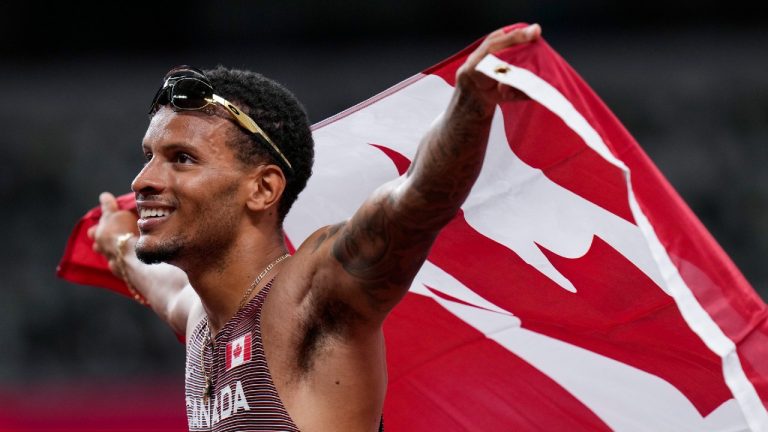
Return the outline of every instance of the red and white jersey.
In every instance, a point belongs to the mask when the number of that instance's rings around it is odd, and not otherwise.
[[[188,338],[185,382],[186,404],[189,431],[298,431],[278,395],[269,372],[263,348],[260,327],[262,305],[271,286],[271,281],[226,324],[214,339],[214,344],[209,344],[203,351],[203,346],[208,340],[207,320],[202,320]],[[212,389],[211,397],[204,398],[206,375],[210,378]]]

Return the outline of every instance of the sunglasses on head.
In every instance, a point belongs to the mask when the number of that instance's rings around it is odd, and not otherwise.
[[[207,77],[201,70],[187,66],[179,66],[170,70],[164,77],[163,84],[156,94],[150,107],[149,114],[153,115],[162,105],[169,105],[175,110],[187,111],[202,110],[212,104],[219,104],[230,112],[239,125],[251,133],[263,138],[291,171],[292,166],[286,157],[277,146],[252,118],[222,97],[214,93],[213,87]]]

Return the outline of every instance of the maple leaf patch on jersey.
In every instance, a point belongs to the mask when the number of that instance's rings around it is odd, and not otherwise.
[[[252,344],[251,346],[252,337],[251,332],[249,332],[229,342],[226,347],[226,371],[250,361],[252,353]]]

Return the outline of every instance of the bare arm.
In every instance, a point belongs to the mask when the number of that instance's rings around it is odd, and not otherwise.
[[[380,187],[343,226],[329,229],[319,237],[330,240],[330,253],[344,270],[338,277],[341,295],[350,301],[357,310],[378,321],[402,298],[425,259],[438,233],[455,215],[467,197],[480,172],[484,158],[491,123],[496,104],[520,97],[516,91],[500,84],[475,70],[476,65],[488,54],[516,44],[531,42],[540,36],[540,26],[535,25],[509,32],[502,28],[490,35],[468,58],[465,64],[458,70],[456,88],[445,114],[421,142],[415,158],[406,175]]]
[[[90,229],[88,234],[94,241],[94,250],[107,258],[111,271],[118,277],[122,278],[146,300],[155,313],[168,324],[179,335],[185,336],[190,312],[194,303],[199,301],[197,295],[189,284],[185,273],[178,268],[167,264],[148,265],[141,262],[135,253],[136,236],[132,237],[123,243],[118,254],[119,237],[127,233],[137,234],[136,215],[129,211],[119,210],[114,195],[104,192],[99,197],[102,210],[102,215],[98,224]]]

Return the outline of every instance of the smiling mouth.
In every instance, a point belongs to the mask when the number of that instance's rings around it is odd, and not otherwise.
[[[173,210],[162,208],[142,208],[140,211],[140,219],[147,219],[163,217],[170,215],[173,211]]]

